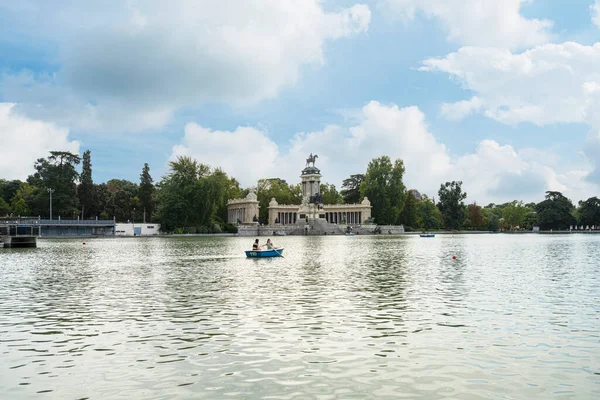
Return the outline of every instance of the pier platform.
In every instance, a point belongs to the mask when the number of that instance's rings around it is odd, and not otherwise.
[[[21,225],[17,223],[5,223],[0,226],[0,248],[35,247],[37,246],[37,236],[39,236],[39,227],[33,226]]]

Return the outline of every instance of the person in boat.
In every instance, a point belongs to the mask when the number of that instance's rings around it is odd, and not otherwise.
[[[273,243],[272,243],[270,239],[267,239],[267,241],[265,245],[263,246],[266,246],[268,250],[270,250],[274,249]]]
[[[259,239],[257,238],[253,244],[252,249],[253,250],[260,250]]]

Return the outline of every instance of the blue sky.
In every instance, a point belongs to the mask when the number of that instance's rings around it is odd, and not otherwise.
[[[600,194],[600,112],[600,44],[596,45],[600,31],[594,0],[505,0],[466,0],[278,1],[274,0],[178,1],[76,1],[0,0],[0,177],[25,179],[32,171],[33,162],[50,150],[91,151],[95,182],[116,178],[137,181],[144,162],[148,162],[155,180],[166,172],[169,159],[188,154],[205,163],[220,167],[249,187],[259,178],[279,176],[295,183],[309,153],[317,153],[324,180],[338,185],[350,174],[364,172],[370,159],[384,154],[406,161],[406,185],[432,195],[446,180],[463,180],[469,201],[484,203],[522,199],[526,201],[541,201],[545,190],[560,190],[575,201]]]

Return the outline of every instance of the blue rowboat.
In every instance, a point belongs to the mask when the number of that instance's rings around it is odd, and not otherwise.
[[[355,236],[355,234],[353,233],[345,233],[346,236]]]
[[[420,234],[420,237],[425,237],[429,238],[431,237],[435,237],[435,234]]]
[[[255,250],[245,251],[246,256],[250,258],[258,258],[279,257],[283,257],[282,253],[284,249],[282,248],[276,248],[278,249],[262,250],[257,251]]]

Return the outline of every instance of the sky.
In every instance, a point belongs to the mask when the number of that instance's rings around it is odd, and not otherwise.
[[[339,186],[350,174],[365,173],[369,160],[384,155],[405,161],[405,185],[435,197],[442,182],[462,180],[469,202],[542,201],[546,190],[560,191],[574,201],[600,195],[600,0],[172,0],[167,2],[160,0],[0,0],[0,179],[24,179],[33,172],[34,161],[52,150],[65,150],[80,154],[91,149],[94,182],[103,182],[113,178],[137,181],[145,162],[156,182],[168,172],[168,163],[183,154],[222,169],[246,187],[253,186],[259,178],[279,177],[296,184],[309,154],[316,154],[323,181]]]

